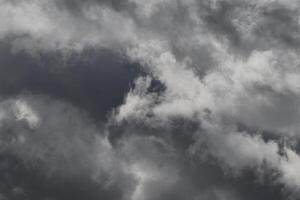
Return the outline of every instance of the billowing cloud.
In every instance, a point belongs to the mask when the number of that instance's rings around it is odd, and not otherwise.
[[[63,0],[59,1],[41,0],[12,1],[0,0],[0,41],[7,44],[11,58],[25,52],[35,59],[48,55],[59,54],[58,59],[65,58],[72,76],[68,76],[63,67],[55,67],[63,76],[51,72],[51,78],[46,85],[57,84],[52,91],[49,86],[36,89],[31,83],[30,76],[24,78],[26,87],[22,85],[23,81],[3,77],[0,87],[5,89],[0,105],[1,154],[29,166],[31,170],[37,165],[43,175],[71,180],[78,176],[85,179],[90,187],[99,188],[100,193],[95,193],[95,198],[143,200],[162,199],[228,199],[299,198],[299,137],[300,73],[299,69],[300,13],[300,3],[294,0],[251,0],[177,1],[163,0],[139,1],[135,0],[115,1],[101,0],[76,1]],[[77,70],[91,65],[105,69],[126,64],[139,68],[136,72],[118,74],[123,70],[116,68],[108,82],[93,82],[91,76],[104,80],[109,70]],[[35,187],[17,186],[13,182],[8,190],[0,191],[5,200],[30,191]],[[81,60],[92,50],[110,52],[102,55],[100,60],[94,61],[88,57],[90,64],[82,64]],[[100,118],[91,110],[98,107],[97,102],[104,107]],[[11,85],[18,85],[16,92],[8,92]],[[99,90],[103,98],[93,94],[99,88],[107,88]],[[48,198],[66,199],[71,197],[52,196]],[[260,188],[261,192],[251,193],[254,187]],[[245,180],[249,172],[253,173],[252,177]],[[46,60],[45,67],[50,68],[50,62]],[[29,94],[18,95],[25,89]],[[122,64],[117,64],[112,60],[120,60]],[[68,59],[78,64],[68,64]],[[48,78],[49,71],[43,71]],[[31,95],[31,92],[45,95]],[[116,90],[126,83],[124,88]],[[110,97],[115,103],[109,103]],[[123,103],[119,100],[124,96]],[[109,57],[106,62],[103,57]],[[17,73],[20,69],[15,67]]]
[[[90,120],[86,113],[66,103],[41,96],[26,96],[22,95],[12,99],[3,100],[0,105],[1,115],[0,129],[1,133],[1,146],[0,153],[4,160],[8,160],[6,165],[11,166],[10,161],[14,158],[29,171],[37,168],[41,177],[37,180],[33,180],[34,184],[42,184],[43,177],[51,183],[52,178],[68,182],[80,178],[87,183],[77,183],[77,187],[83,187],[87,184],[97,188],[95,195],[92,199],[101,198],[116,193],[114,199],[148,199],[147,189],[159,184],[161,188],[167,188],[178,182],[176,169],[168,162],[164,164],[161,162],[169,160],[174,163],[176,157],[165,143],[156,137],[129,137],[123,140],[116,146],[112,146],[108,140],[106,131],[100,128]],[[8,170],[8,178],[4,178],[1,182],[8,189],[0,188],[10,197],[25,198],[28,193],[33,192],[33,199],[40,191],[34,192],[34,187],[20,182],[4,182],[15,176]],[[68,195],[68,187],[75,187],[71,185],[63,185],[66,189],[62,194],[51,194],[51,185],[42,187],[42,193],[55,196],[45,196],[45,198],[57,198],[62,199],[64,195]],[[21,191],[15,195],[15,188]],[[5,172],[5,164],[0,168]]]

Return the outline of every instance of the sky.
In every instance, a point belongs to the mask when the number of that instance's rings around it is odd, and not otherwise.
[[[300,200],[300,57],[300,2],[295,0],[79,0],[0,0],[0,200],[267,200]]]

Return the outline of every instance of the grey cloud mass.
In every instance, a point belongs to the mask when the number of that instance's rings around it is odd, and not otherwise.
[[[300,199],[300,156],[299,152],[300,126],[300,58],[300,3],[296,0],[88,0],[0,0],[0,200],[97,200],[266,200]]]

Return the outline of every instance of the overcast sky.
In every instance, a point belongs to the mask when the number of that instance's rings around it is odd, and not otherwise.
[[[300,199],[300,3],[296,0],[21,0],[0,0],[0,200],[296,200]]]

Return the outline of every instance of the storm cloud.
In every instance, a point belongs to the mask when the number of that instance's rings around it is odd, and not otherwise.
[[[66,200],[70,199],[147,200],[201,200],[300,199],[300,157],[299,153],[300,91],[300,3],[295,0],[172,0],[89,0],[85,1],[73,0],[0,0],[0,200],[28,199]]]

